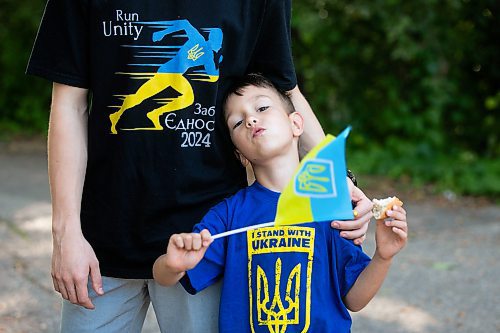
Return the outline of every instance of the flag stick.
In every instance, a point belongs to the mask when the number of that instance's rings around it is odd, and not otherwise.
[[[220,238],[239,233],[244,232],[248,230],[256,229],[262,227],[274,226],[275,222],[268,222],[266,223],[265,223],[254,225],[249,226],[241,228],[228,231],[211,236],[213,240]]]

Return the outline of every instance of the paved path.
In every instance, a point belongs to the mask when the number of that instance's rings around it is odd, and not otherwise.
[[[500,207],[493,205],[476,206],[458,201],[438,204],[412,200],[410,194],[403,198],[410,215],[411,237],[409,245],[397,258],[389,276],[380,292],[368,307],[354,315],[353,332],[388,333],[424,333],[437,332],[441,333],[500,332],[500,264]],[[45,154],[43,149],[0,146],[0,282],[0,333],[43,332],[56,332],[59,322],[60,298],[52,289],[50,273],[51,236],[50,231],[50,208]],[[143,332],[158,332],[152,311],[149,311]],[[373,254],[373,235],[371,232],[365,245],[366,253]],[[379,192],[369,194],[383,196],[384,189],[380,187]]]

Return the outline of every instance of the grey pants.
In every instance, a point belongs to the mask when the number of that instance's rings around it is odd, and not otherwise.
[[[179,283],[171,287],[163,287],[151,280],[121,279],[103,277],[103,287],[105,292],[104,296],[97,296],[89,284],[89,294],[95,306],[95,310],[88,310],[80,306],[72,304],[68,301],[63,300],[61,333],[93,333],[97,332],[106,333],[118,332],[123,333],[140,333],[151,301],[157,317],[158,323],[162,333],[177,333],[218,332],[218,316],[221,286],[220,282],[193,296],[187,293]]]

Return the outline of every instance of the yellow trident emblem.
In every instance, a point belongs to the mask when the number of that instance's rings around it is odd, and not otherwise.
[[[279,257],[276,262],[275,281],[275,285],[274,296],[270,305],[269,286],[267,277],[263,269],[259,265],[257,268],[257,310],[259,325],[267,325],[270,333],[285,333],[288,324],[298,324],[299,320],[299,303],[300,281],[300,275],[301,263],[297,264],[291,272],[287,280],[286,294],[284,300],[288,307],[285,306],[280,293],[281,275],[282,263]],[[293,310],[293,314],[291,320],[287,317]],[[264,294],[264,298],[262,300],[262,294]],[[292,286],[294,287],[292,292]]]
[[[251,333],[272,333],[307,332],[310,323],[311,287],[314,247],[315,229],[310,227],[288,226],[281,227],[271,227],[252,230],[247,233],[249,294],[250,309],[250,319]]]
[[[203,48],[198,45],[200,44],[197,44],[194,46],[189,50],[188,51],[188,59],[191,60],[195,61],[200,57],[203,55],[204,55]]]
[[[299,183],[299,189],[303,191],[320,193],[324,193],[328,192],[327,188],[318,183],[327,183],[331,180],[327,177],[317,176],[317,174],[321,174],[325,171],[326,167],[323,165],[310,163],[301,173],[297,178]]]

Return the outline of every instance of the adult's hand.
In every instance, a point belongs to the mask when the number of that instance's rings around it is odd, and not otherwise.
[[[99,263],[93,249],[79,230],[74,232],[68,232],[61,236],[54,235],[53,242],[52,267],[52,272],[51,272],[54,288],[64,299],[68,300],[72,303],[82,306],[88,309],[94,309],[95,307],[88,295],[88,280],[90,276],[92,287],[98,295],[103,295],[102,280],[99,268]]]
[[[343,237],[349,239],[353,239],[355,244],[361,245],[365,239],[369,224],[372,217],[372,211],[373,203],[359,188],[355,186],[350,179],[347,179],[349,191],[351,196],[351,199],[354,204],[355,217],[354,220],[342,221],[332,221],[331,226],[337,229],[342,230],[340,234]]]

